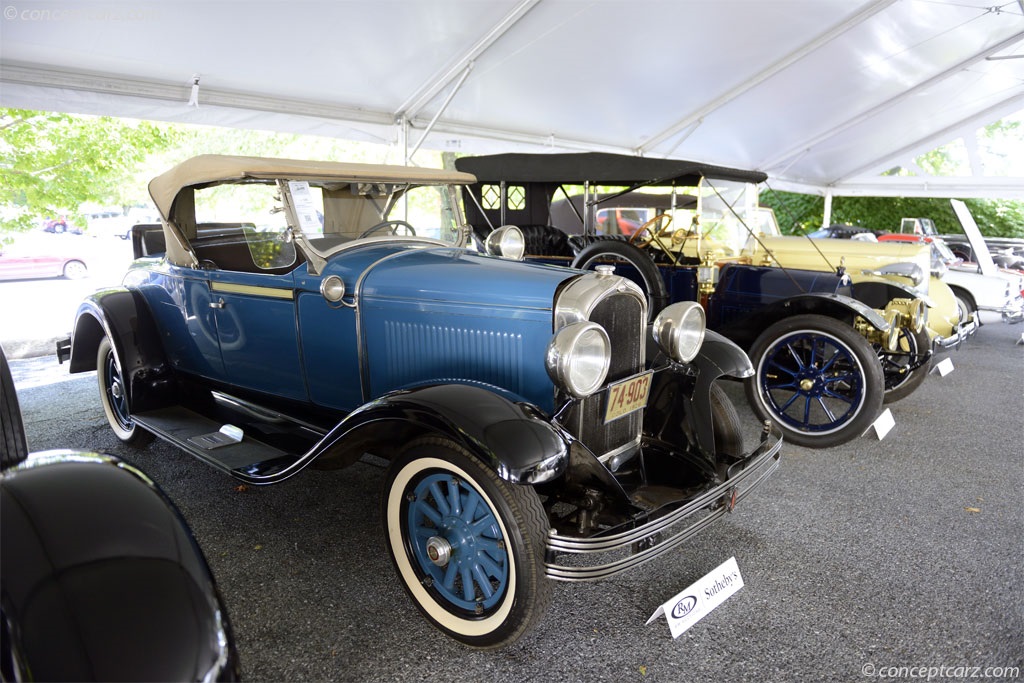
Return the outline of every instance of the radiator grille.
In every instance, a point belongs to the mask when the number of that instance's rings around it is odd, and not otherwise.
[[[589,319],[603,327],[608,333],[611,344],[611,362],[607,382],[611,383],[641,372],[643,368],[644,321],[645,309],[637,298],[627,294],[613,293],[600,301],[592,310]],[[605,391],[600,391],[570,407],[565,419],[565,426],[598,457],[608,454],[637,442],[642,429],[643,411],[637,411],[607,424],[603,423]]]

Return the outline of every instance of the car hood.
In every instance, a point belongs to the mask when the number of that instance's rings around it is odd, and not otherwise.
[[[920,243],[880,243],[851,240],[825,239],[812,239],[805,237],[786,236],[768,237],[764,236],[750,245],[743,255],[750,257],[753,263],[773,262],[785,268],[798,268],[810,270],[831,270],[843,263],[848,271],[873,270],[895,263],[908,262],[917,264],[924,275],[930,272],[930,247]]]
[[[519,308],[551,310],[556,289],[566,280],[580,273],[574,269],[521,262],[478,254],[457,248],[427,248],[395,252],[378,260],[364,271],[359,289],[361,298],[403,298],[407,296],[418,301],[435,301],[484,307]]]
[[[971,213],[963,201],[954,199],[949,201],[971,246],[975,261],[977,262],[982,273],[986,275],[997,275],[998,272],[987,245]]]

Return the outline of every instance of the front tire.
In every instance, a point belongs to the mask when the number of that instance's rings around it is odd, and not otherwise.
[[[543,545],[548,526],[546,513],[534,488],[505,482],[467,450],[444,438],[426,437],[410,443],[389,466],[383,502],[383,518],[389,552],[407,593],[429,622],[454,639],[473,648],[490,649],[508,646],[531,630],[546,610],[551,598],[551,584],[544,576]]]
[[[141,447],[153,441],[153,435],[140,427],[131,416],[124,377],[119,363],[108,338],[104,337],[99,345],[97,353],[97,377],[101,400],[107,420],[118,439],[129,445]]]
[[[931,343],[927,330],[923,328],[917,332],[912,332],[902,327],[898,343],[898,350],[894,353],[889,353],[880,349],[878,351],[883,370],[885,389],[883,403],[888,404],[902,399],[914,392],[924,381],[930,369],[930,364],[926,363],[909,372],[904,369],[912,363],[916,362],[918,354],[926,353]]]
[[[952,288],[961,321],[967,321],[972,315],[980,326],[981,321],[978,315],[978,309],[972,296],[966,291],[957,287]]]
[[[28,453],[28,449],[23,420],[9,364],[1,347],[0,350],[0,433],[2,433],[2,442],[0,442],[0,470],[17,464],[25,460]]]
[[[823,448],[845,443],[863,434],[881,411],[884,389],[881,364],[870,344],[849,325],[825,316],[806,314],[784,319],[767,328],[752,345],[749,355],[756,373],[745,382],[745,390],[751,406],[761,419],[770,419],[783,430],[786,440],[801,446]]]
[[[716,453],[736,457],[744,455],[742,425],[737,410],[725,391],[716,382],[711,385],[709,398],[712,410],[712,421]]]

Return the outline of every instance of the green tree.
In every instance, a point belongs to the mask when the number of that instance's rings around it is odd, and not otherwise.
[[[940,233],[958,234],[962,231],[948,199],[904,197],[833,197],[831,223],[857,225],[876,230],[897,231],[903,217],[927,217],[932,219]],[[821,227],[824,214],[824,199],[819,196],[782,192],[768,189],[760,194],[760,203],[774,210],[781,229],[785,234],[801,234]],[[1024,202],[1004,200],[966,199],[966,203],[984,236],[1024,237]]]
[[[181,136],[172,126],[133,120],[0,108],[0,204],[7,207],[3,225],[4,230],[25,230],[38,219],[64,212],[74,216],[81,204],[88,202],[103,204],[124,202],[123,183],[150,153],[169,147]]]

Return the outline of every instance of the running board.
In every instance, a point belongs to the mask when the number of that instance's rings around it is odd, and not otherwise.
[[[184,407],[175,406],[136,414],[132,416],[139,426],[209,464],[238,478],[251,481],[253,477],[268,477],[295,463],[299,458],[295,455],[266,444],[248,435],[244,435],[241,441],[207,449],[189,440],[218,432],[223,425]]]

